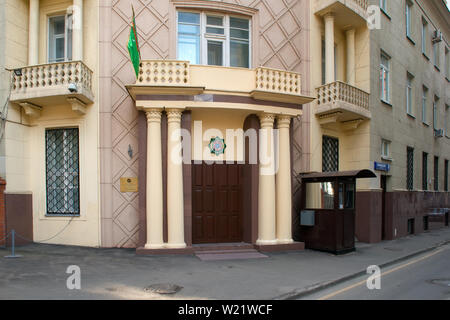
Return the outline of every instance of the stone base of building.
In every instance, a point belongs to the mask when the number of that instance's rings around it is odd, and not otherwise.
[[[193,247],[177,248],[150,249],[148,249],[144,247],[138,247],[135,252],[139,255],[173,255],[171,254],[178,255],[185,255],[192,254],[195,252],[194,251]]]
[[[173,249],[168,248],[156,249],[147,249],[144,247],[138,247],[135,252],[139,255],[188,255],[193,254],[207,250],[212,251],[210,250],[217,251],[238,250],[255,249],[261,252],[276,252],[297,251],[301,251],[305,249],[305,244],[302,242],[295,242],[291,243],[285,244],[265,245],[239,244],[240,245],[226,244],[209,244],[205,245],[189,246],[185,248]]]
[[[375,243],[384,240],[391,240],[407,236],[410,234],[419,234],[428,230],[437,229],[448,226],[448,216],[450,209],[450,192],[418,191],[402,191],[386,192],[384,196],[384,209],[383,206],[383,195],[381,191],[365,191],[363,192],[357,192],[356,201],[356,236],[359,242]]]
[[[261,252],[273,252],[294,251],[300,251],[305,249],[305,245],[304,242],[294,242],[286,244],[265,245],[254,245],[255,249]]]

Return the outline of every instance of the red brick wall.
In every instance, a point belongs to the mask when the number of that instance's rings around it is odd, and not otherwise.
[[[1,178],[0,179],[0,246],[4,246],[6,242],[1,240],[6,236],[6,225],[5,204],[5,198],[4,193],[6,185],[6,181]]]

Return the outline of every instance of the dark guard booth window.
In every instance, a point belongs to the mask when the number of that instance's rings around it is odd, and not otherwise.
[[[46,130],[46,195],[47,215],[80,215],[79,185],[79,135],[78,128],[62,128],[60,129],[50,129]]]

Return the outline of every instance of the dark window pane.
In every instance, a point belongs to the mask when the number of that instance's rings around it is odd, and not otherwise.
[[[231,38],[235,38],[239,39],[248,40],[249,38],[249,32],[247,31],[236,29],[232,29],[231,28],[230,33]]]
[[[222,42],[214,41],[208,41],[208,65],[213,65],[222,66],[223,64],[223,44]]]
[[[231,41],[230,46],[230,66],[235,67],[249,68],[249,44],[244,42],[235,41]]]
[[[232,28],[249,29],[249,20],[243,19],[242,19],[231,17],[230,20],[230,27]]]
[[[223,19],[222,17],[208,16],[207,17],[207,25],[223,26]]]
[[[200,24],[200,14],[196,13],[183,12],[179,12],[178,15],[178,21],[181,23],[187,23],[196,24]]]
[[[222,28],[207,27],[206,30],[207,33],[214,34],[218,34],[223,35],[224,33],[224,29]]]

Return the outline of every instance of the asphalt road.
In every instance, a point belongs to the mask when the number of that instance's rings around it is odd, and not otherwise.
[[[392,266],[382,269],[380,280],[381,288],[370,290],[367,287],[367,280],[371,274],[364,276],[315,293],[311,295],[302,297],[301,299],[318,300],[450,300],[450,244]]]

